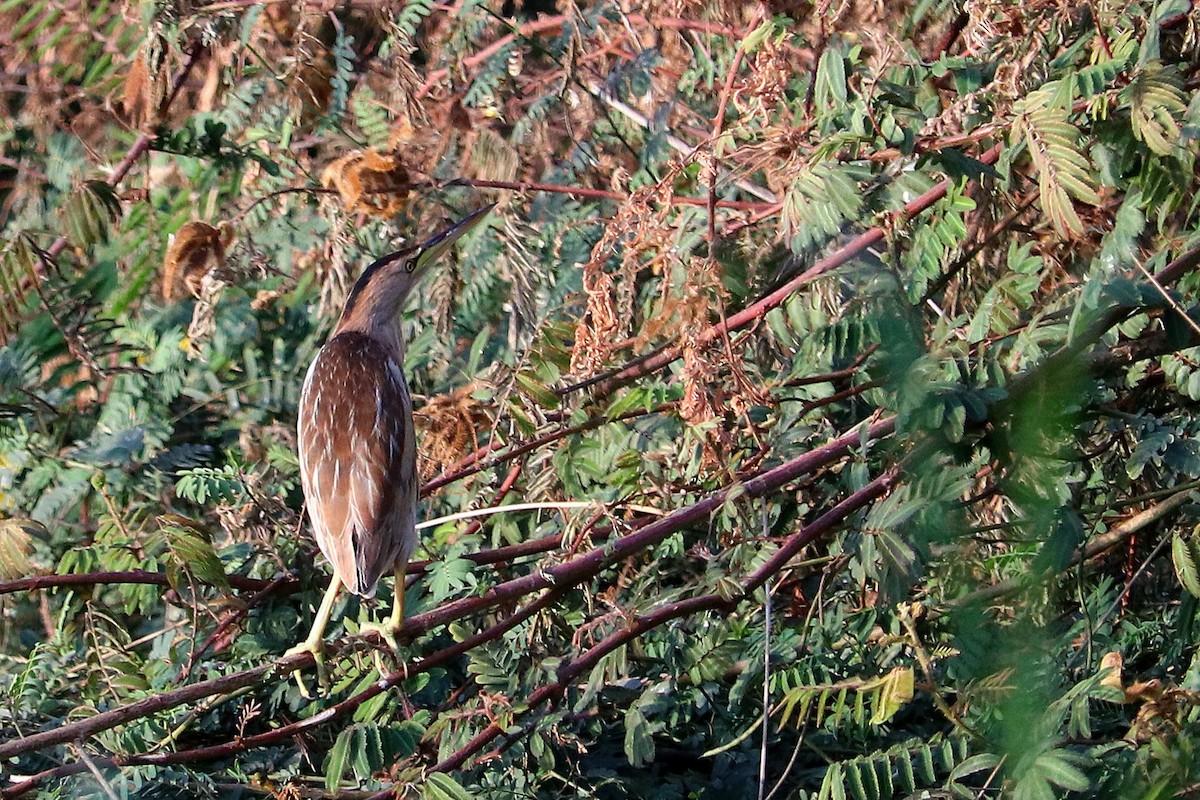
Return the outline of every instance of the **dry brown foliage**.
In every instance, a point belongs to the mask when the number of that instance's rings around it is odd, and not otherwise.
[[[410,182],[408,170],[394,155],[369,149],[364,151],[353,151],[342,156],[328,165],[322,174],[322,187],[336,189],[346,211],[363,213],[382,219],[394,216],[402,210],[406,204]]]
[[[162,269],[161,292],[164,299],[169,301],[182,297],[183,290],[197,298],[201,297],[203,281],[207,275],[214,280],[226,281],[230,278],[226,265],[226,250],[232,242],[234,231],[223,223],[215,227],[200,221],[190,221],[170,237]]]
[[[419,456],[419,472],[422,481],[427,481],[439,474],[448,466],[459,461],[476,448],[477,433],[491,426],[491,418],[484,404],[473,397],[474,385],[467,385],[446,394],[433,397],[421,408],[414,410],[414,422],[421,434],[418,438]]]

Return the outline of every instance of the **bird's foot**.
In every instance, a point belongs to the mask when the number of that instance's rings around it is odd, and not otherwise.
[[[311,653],[314,659],[318,677],[319,692],[323,695],[328,694],[329,688],[328,676],[325,665],[323,640],[313,640],[309,639],[287,650],[282,657],[285,660],[294,655],[305,653]],[[292,673],[302,696],[306,699],[312,699],[313,697],[303,679],[299,668]]]
[[[401,651],[396,637],[403,630],[403,621],[394,618],[385,623],[377,623],[372,621],[364,622],[360,627],[358,635],[362,638],[370,633],[376,633],[387,645],[390,651],[394,662],[402,667],[407,677],[407,664],[400,656]],[[381,677],[389,674],[383,663],[380,651],[377,647],[374,651],[376,667]]]

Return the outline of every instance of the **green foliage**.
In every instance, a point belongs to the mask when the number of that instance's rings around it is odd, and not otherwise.
[[[1017,104],[1012,136],[1014,141],[1024,140],[1038,177],[1040,202],[1059,234],[1079,236],[1083,234],[1083,225],[1072,203],[1072,199],[1093,205],[1100,204],[1087,159],[1082,150],[1079,130],[1070,120],[1070,102],[1073,98],[1068,82],[1052,82],[1029,95]]]
[[[1195,791],[1200,690],[1197,492],[1200,488],[1200,319],[1197,43],[1183,1],[1072,8],[1062,4],[883,4],[868,18],[857,4],[740,4],[587,3],[536,15],[532,3],[350,4],[337,8],[82,4],[0,1],[8,124],[0,132],[0,630],[0,761],[15,797],[140,797],[384,793],[429,797],[800,797],[1177,797]],[[361,267],[492,201],[497,209],[441,258],[400,315],[425,467],[422,538],[406,587],[384,579],[375,598],[338,597],[327,629],[329,690],[311,699],[270,663],[305,637],[329,576],[304,514],[296,447],[299,387]],[[408,618],[396,655],[357,635],[399,592]],[[208,224],[218,239],[168,258],[189,221]],[[353,149],[368,170],[330,174]]]
[[[422,731],[418,724],[411,721],[395,725],[355,724],[344,729],[338,736],[326,759],[325,772],[325,787],[332,792],[339,787],[347,770],[352,770],[357,785],[371,781],[374,773],[385,771],[390,765],[414,752]]]
[[[826,772],[816,797],[820,800],[879,800],[896,796],[897,791],[912,794],[928,788],[940,788],[956,794],[971,790],[962,781],[997,766],[997,759],[987,753],[968,757],[969,748],[964,739],[948,739],[939,743],[909,742],[869,755],[835,763]]]

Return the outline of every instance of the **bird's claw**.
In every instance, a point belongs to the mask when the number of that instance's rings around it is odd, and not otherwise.
[[[284,653],[283,658],[285,660],[294,655],[305,653],[311,653],[314,659],[318,677],[319,692],[323,695],[328,694],[329,688],[328,674],[325,666],[324,651],[324,645],[322,641],[305,641],[291,648]],[[313,699],[313,695],[309,691],[303,680],[300,669],[295,669],[293,675],[302,696],[306,699]]]
[[[397,636],[403,628],[403,623],[396,624],[394,620],[387,623],[365,622],[360,626],[359,633],[360,637],[372,632],[378,634],[388,646],[392,655],[394,662],[399,664],[407,674],[407,665],[400,656],[400,648],[397,640]],[[389,674],[385,669],[379,649],[374,649],[375,665],[381,677]]]

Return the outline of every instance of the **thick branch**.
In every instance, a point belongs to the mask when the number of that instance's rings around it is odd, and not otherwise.
[[[788,538],[778,552],[745,580],[741,594],[731,597],[720,594],[711,594],[668,603],[655,611],[638,617],[626,629],[613,633],[578,657],[562,665],[558,671],[555,683],[539,687],[526,702],[526,714],[544,702],[560,699],[569,686],[611,652],[648,632],[672,620],[706,611],[721,609],[732,611],[770,577],[778,572],[804,547],[831,533],[852,513],[874,501],[890,488],[896,476],[896,470],[890,470],[836,505],[816,520]],[[459,768],[472,756],[505,731],[493,722],[459,750],[433,767],[431,771],[450,771]]]
[[[1150,525],[1166,517],[1175,511],[1193,496],[1192,490],[1186,490],[1173,495],[1147,508],[1115,526],[1104,534],[1095,537],[1084,546],[1075,550],[1062,573],[1114,547]],[[1005,580],[954,599],[950,605],[954,608],[960,608],[977,603],[986,603],[1029,586],[1029,577],[1022,577]]]
[[[170,764],[224,757],[240,751],[273,743],[352,712],[365,701],[403,682],[409,676],[457,657],[475,646],[500,636],[513,625],[548,604],[555,596],[598,574],[604,568],[646,548],[657,545],[672,534],[700,523],[721,507],[737,487],[730,486],[569,561],[494,586],[482,596],[465,598],[409,619],[402,634],[408,637],[522,596],[543,592],[541,597],[525,609],[475,637],[421,659],[320,714],[293,725],[216,746],[167,754],[142,754],[111,759],[112,765]],[[0,760],[72,741],[80,741],[126,722],[207,697],[255,684],[277,670],[279,674],[312,665],[310,654],[299,654],[269,665],[187,686],[59,728],[0,744]],[[880,438],[891,433],[895,421],[890,417],[853,430],[817,448],[741,484],[741,494],[760,498],[851,453],[862,442]],[[37,786],[35,782],[4,790],[0,797],[14,797]],[[52,771],[47,778],[70,774]]]
[[[73,741],[82,741],[102,731],[188,703],[256,684],[270,673],[277,665],[269,664],[229,675],[200,682],[101,713],[89,718],[24,737],[0,743],[0,761],[25,753]],[[305,662],[312,663],[311,655],[292,656],[280,662],[281,668],[297,668]],[[15,796],[4,790],[3,797]]]
[[[104,584],[137,584],[170,586],[169,579],[165,573],[142,570],[101,572],[70,574],[40,575],[0,582],[0,595],[49,588],[86,586]],[[231,575],[227,577],[232,588],[244,591],[260,591],[276,581]]]
[[[700,501],[640,527],[634,532],[606,543],[572,560],[496,585],[482,595],[462,599],[413,617],[406,623],[405,636],[424,632],[470,613],[508,601],[531,592],[566,583],[576,583],[597,573],[606,566],[663,541],[671,534],[702,522],[723,505],[736,488],[731,486],[710,494]],[[741,483],[742,493],[752,497],[759,497],[774,491],[803,475],[809,474],[849,454],[863,440],[870,441],[891,434],[895,419],[890,417],[870,424],[863,431],[858,427],[818,448]]]

